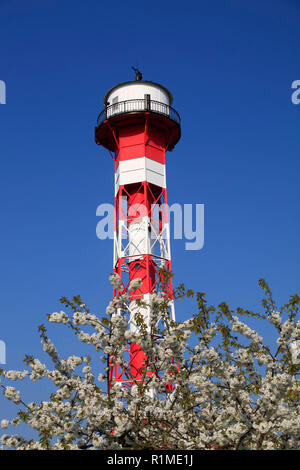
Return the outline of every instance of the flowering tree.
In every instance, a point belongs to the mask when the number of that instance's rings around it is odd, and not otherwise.
[[[291,296],[289,302],[280,309],[275,306],[269,286],[261,279],[260,284],[264,291],[263,313],[256,313],[240,308],[233,312],[225,302],[216,307],[207,305],[204,294],[187,290],[181,284],[173,296],[178,300],[193,296],[197,304],[197,313],[188,320],[180,323],[168,321],[169,300],[159,293],[151,294],[151,326],[147,328],[141,315],[136,314],[137,330],[131,330],[128,318],[129,298],[127,294],[119,296],[110,302],[105,316],[100,318],[91,313],[79,296],[72,299],[61,298],[65,310],[48,315],[48,321],[62,324],[72,329],[80,341],[94,347],[103,363],[103,372],[96,378],[92,371],[91,360],[88,355],[81,357],[73,355],[65,359],[60,357],[43,324],[39,328],[42,345],[52,360],[54,366],[50,368],[32,356],[25,356],[27,371],[1,371],[3,392],[6,397],[20,407],[14,420],[1,419],[2,429],[24,422],[38,432],[38,439],[27,440],[16,434],[2,434],[2,448],[31,449],[230,449],[300,449],[300,385],[298,377],[300,366],[300,321],[296,318],[300,301],[297,295]],[[123,388],[117,381],[108,387],[108,372],[114,362],[130,375],[130,364],[126,356],[126,348],[130,341],[140,345],[147,356],[139,382],[133,376],[134,386]],[[20,392],[6,381],[24,380],[28,376],[33,382],[47,377],[54,385],[56,390],[47,401],[26,403],[22,400]],[[262,337],[242,321],[243,317],[254,318],[258,321],[266,322],[278,332],[277,342],[271,347],[264,345]],[[118,288],[119,278],[112,274],[110,280]],[[139,281],[135,280],[129,287],[136,290]]]

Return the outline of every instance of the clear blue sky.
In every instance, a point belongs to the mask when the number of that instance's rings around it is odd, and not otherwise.
[[[113,201],[113,165],[108,153],[94,144],[93,134],[97,116],[102,107],[104,93],[113,85],[134,78],[131,65],[139,64],[145,79],[156,81],[168,87],[174,95],[174,107],[182,117],[182,139],[173,152],[167,154],[168,203],[201,203],[205,205],[205,245],[201,251],[186,251],[184,241],[172,241],[172,253],[175,282],[206,292],[211,304],[226,300],[230,305],[258,309],[261,296],[257,282],[262,276],[269,282],[279,302],[285,302],[290,294],[300,291],[299,208],[300,105],[296,106],[291,103],[291,83],[300,77],[300,5],[298,0],[238,0],[123,2],[28,0],[0,0],[0,79],[7,83],[7,105],[0,105],[0,205],[1,209],[0,280],[0,338],[7,343],[7,368],[20,368],[25,352],[39,355],[40,343],[35,328],[46,319],[46,315],[60,308],[58,298],[80,294],[96,313],[102,313],[112,293],[107,279],[112,267],[112,240],[100,241],[96,236],[96,209],[99,204]],[[54,326],[50,330],[62,353],[74,352],[72,335],[63,328]],[[194,311],[178,305],[177,320],[187,319]],[[7,406],[1,398],[0,413]]]

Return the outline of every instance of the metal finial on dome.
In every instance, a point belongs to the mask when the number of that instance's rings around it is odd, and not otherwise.
[[[132,68],[134,71],[136,75],[136,81],[141,81],[142,79],[142,73],[136,68],[132,66]]]

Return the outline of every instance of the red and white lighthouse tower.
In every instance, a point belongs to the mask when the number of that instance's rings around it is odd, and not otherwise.
[[[171,319],[175,320],[174,306],[172,300],[172,278],[166,282],[159,282],[161,272],[171,273],[170,235],[167,202],[166,171],[165,151],[171,151],[179,140],[181,135],[179,114],[171,107],[172,95],[165,87],[154,82],[141,80],[141,74],[137,71],[136,80],[116,85],[105,94],[104,101],[105,108],[99,115],[95,132],[96,143],[107,148],[114,160],[115,180],[115,220],[113,269],[120,277],[123,286],[117,293],[114,288],[114,296],[126,292],[131,281],[139,278],[142,282],[141,286],[130,293],[130,324],[132,329],[136,328],[134,314],[138,308],[148,326],[151,313],[149,307],[137,306],[136,299],[141,299],[149,306],[150,295],[158,290],[158,285],[170,302]],[[140,378],[145,358],[145,354],[137,344],[131,343],[128,347],[130,358],[130,374],[127,374],[116,365],[111,366],[109,377],[110,384],[113,379],[129,386]]]

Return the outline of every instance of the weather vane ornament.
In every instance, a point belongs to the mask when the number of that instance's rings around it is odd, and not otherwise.
[[[141,81],[143,77],[141,72],[136,68],[132,66],[132,68],[134,71],[136,75],[136,81]]]

